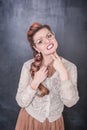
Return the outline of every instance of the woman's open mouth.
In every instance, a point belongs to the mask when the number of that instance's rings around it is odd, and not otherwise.
[[[53,48],[54,44],[50,43],[52,44],[50,44],[47,46],[47,50],[49,50]]]

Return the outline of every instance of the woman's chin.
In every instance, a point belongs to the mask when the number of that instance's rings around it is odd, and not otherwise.
[[[46,53],[46,55],[50,55],[56,52],[56,48],[55,50],[52,50]]]
[[[52,54],[57,51],[57,47],[59,46],[54,46],[54,47],[48,50],[46,50],[44,54],[47,55],[48,55]]]

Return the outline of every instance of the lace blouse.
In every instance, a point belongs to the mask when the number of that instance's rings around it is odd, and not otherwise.
[[[60,76],[58,71],[54,72],[54,73],[51,77],[47,77],[46,80],[45,80],[41,83],[50,90],[49,94],[42,97],[39,97],[35,94],[40,92],[38,91],[40,90],[35,90],[31,88],[30,84],[32,80],[31,76],[29,72],[30,66],[33,61],[33,59],[31,59],[27,61],[24,63],[21,71],[20,78],[18,86],[18,88],[16,96],[16,100],[20,107],[25,108],[28,113],[36,119],[41,122],[44,122],[45,119],[48,118],[49,122],[52,122],[58,119],[62,114],[64,107],[64,105],[68,107],[71,107],[76,104],[79,99],[79,97],[77,87],[77,69],[76,65],[62,57],[62,61],[67,70],[67,71],[69,75],[69,80],[62,81],[60,80]]]

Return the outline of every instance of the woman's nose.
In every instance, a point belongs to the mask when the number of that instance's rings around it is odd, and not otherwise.
[[[45,38],[44,39],[44,43],[49,43],[51,41],[49,39]]]

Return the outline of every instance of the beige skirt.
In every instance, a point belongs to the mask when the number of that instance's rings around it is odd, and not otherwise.
[[[43,123],[41,122],[40,122],[28,114],[25,109],[21,109],[18,117],[16,125],[15,130],[64,130],[64,124],[63,117],[61,117],[57,120],[53,122],[49,122],[47,118]]]

